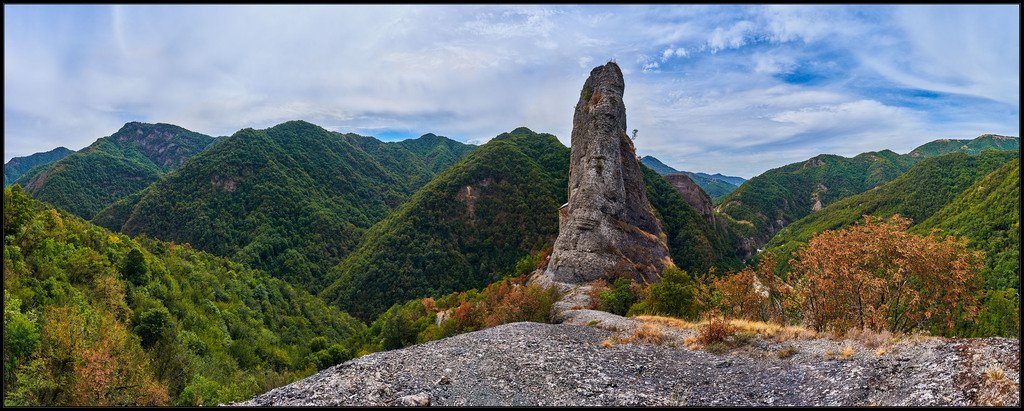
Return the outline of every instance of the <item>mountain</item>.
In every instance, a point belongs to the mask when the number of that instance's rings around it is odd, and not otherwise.
[[[839,199],[862,192],[896,178],[911,167],[913,160],[888,150],[864,153],[852,158],[848,158],[835,155],[820,155],[803,162],[791,164],[768,171],[747,181],[736,190],[721,200],[717,208],[721,215],[739,233],[750,239],[755,246],[763,245],[781,228]]]
[[[565,202],[569,151],[552,135],[535,133],[526,128],[520,128],[494,138],[436,176],[404,204],[370,230],[361,245],[329,273],[333,283],[320,295],[361,319],[371,318],[393,304],[409,299],[480,287],[495,280],[514,266],[517,260],[550,244],[558,231],[556,209]]]
[[[651,156],[644,156],[640,162],[663,176],[673,174],[686,174],[695,182],[713,199],[717,199],[721,198],[735,190],[739,185],[746,181],[740,177],[727,176],[717,173],[713,175],[705,173],[697,173],[686,171],[680,171],[666,165],[656,158]]]
[[[512,271],[518,261],[552,244],[558,232],[558,207],[566,202],[570,150],[549,134],[537,133],[522,127],[491,140],[437,176],[388,217],[370,229],[361,245],[329,274],[333,281],[320,295],[359,318],[369,319],[393,304],[415,298],[480,287],[494,281],[498,275]],[[699,272],[710,266],[733,267],[738,263],[731,237],[724,226],[711,226],[657,173],[642,166],[648,198],[662,222],[672,259],[684,269]]]
[[[167,241],[186,242],[202,250],[254,266],[291,283],[318,290],[323,286],[324,273],[358,245],[365,230],[384,217],[432,175],[435,159],[426,158],[398,143],[384,143],[370,137],[336,133],[303,121],[291,121],[264,130],[244,129],[221,139],[178,169],[161,179],[141,193],[109,207],[97,216],[96,222],[132,235],[144,233]],[[468,150],[457,142],[452,147]]]
[[[314,373],[318,357],[328,355],[338,363],[354,356],[345,348],[353,345],[352,337],[363,332],[364,325],[306,292],[255,269],[181,245],[114,233],[27,196],[18,184],[4,190],[4,405],[66,406],[139,405],[214,405],[239,400]]]
[[[341,135],[347,142],[361,149],[378,161],[383,167],[405,177],[408,181],[411,191],[420,188],[436,174],[448,167],[477,147],[476,146],[457,142],[446,137],[427,134],[415,139],[410,139],[397,142],[384,142],[374,138],[349,133]]]
[[[1009,288],[1020,289],[1020,161],[1019,157],[1007,162],[1002,166],[976,182],[939,210],[916,225],[915,230],[926,233],[933,229],[940,229],[942,234],[952,235],[968,239],[970,248],[986,251],[986,271],[982,273],[986,281],[986,288],[992,290]]]
[[[38,168],[23,175],[17,180],[33,197],[53,204],[83,218],[90,219],[98,212],[109,205],[144,188],[212,143],[214,138],[173,125],[130,122],[110,136],[101,138],[88,147],[69,155],[47,167]]]
[[[37,153],[23,157],[14,157],[4,165],[4,186],[6,187],[11,185],[22,175],[28,172],[33,168],[39,166],[43,166],[59,160],[75,152],[64,147],[59,147],[50,151]]]
[[[740,185],[747,180],[743,178],[736,176],[728,176],[718,173],[712,175],[706,173],[699,172],[695,173],[691,173],[701,177],[709,179],[722,181],[738,187]]]
[[[841,228],[859,222],[864,215],[887,217],[897,213],[911,219],[913,224],[924,222],[948,205],[972,185],[1011,161],[1019,158],[1019,152],[989,150],[973,156],[959,152],[926,159],[916,164],[909,170],[891,182],[859,194],[846,197],[781,229],[767,244],[768,248],[778,248],[782,250],[792,250],[799,244],[806,243],[813,235],[822,231]],[[938,227],[956,220],[952,209],[943,213],[946,217],[931,221],[927,227]],[[1010,207],[1014,204],[1009,196],[1002,196],[1000,208]],[[960,207],[975,208],[968,205],[984,198],[972,198],[960,201]]]
[[[990,149],[1006,151],[1019,151],[1020,147],[1020,141],[1019,137],[986,134],[973,139],[967,140],[945,139],[936,140],[925,144],[916,148],[909,153],[909,156],[917,158],[924,158],[936,156],[953,152],[963,152],[969,154],[977,154],[985,150]]]

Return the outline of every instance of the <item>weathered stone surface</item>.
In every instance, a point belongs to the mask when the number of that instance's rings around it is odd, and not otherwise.
[[[715,219],[714,215],[714,211],[711,199],[688,175],[682,174],[670,174],[665,176],[666,180],[670,183],[686,202],[690,205],[703,217],[708,221],[714,223]]]
[[[820,339],[779,341],[755,336],[747,345],[722,355],[686,348],[680,340],[695,332],[691,329],[676,337],[665,330],[671,341],[661,345],[630,343],[606,346],[602,343],[616,335],[603,321],[592,326],[513,323],[398,350],[370,354],[324,370],[308,378],[270,391],[238,405],[251,406],[379,406],[412,404],[409,397],[428,398],[431,406],[936,406],[1019,405],[1020,341],[1006,338],[962,339],[931,338],[897,343],[883,353],[853,340]],[[794,355],[780,359],[777,353],[784,348],[794,350]],[[846,358],[836,355],[846,347],[852,347],[854,354]],[[996,381],[988,376],[994,368],[1005,374]],[[449,384],[435,384],[441,375],[449,378]],[[623,323],[639,320],[618,317]]]
[[[603,278],[610,279],[624,275],[643,282],[657,281],[664,266],[673,265],[658,221],[646,196],[643,179],[633,145],[626,131],[625,107],[622,100],[624,83],[621,71],[614,61],[594,69],[585,83],[575,110],[571,143],[571,155],[568,204],[561,210],[559,233],[546,274],[556,281],[577,284]]]

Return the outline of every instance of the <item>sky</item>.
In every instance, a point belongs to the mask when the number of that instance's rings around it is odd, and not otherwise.
[[[64,146],[77,151],[131,121],[171,123],[212,136],[230,135],[243,128],[264,128],[299,118],[335,131],[356,133],[393,141],[433,133],[476,145],[521,126],[553,134],[568,146],[573,109],[590,69],[614,59],[624,71],[628,130],[639,129],[635,144],[639,155],[653,155],[675,169],[751,177],[770,169],[825,153],[849,156],[888,148],[901,153],[938,138],[968,139],[987,133],[1020,136],[1020,82],[1019,5],[955,6],[582,5],[434,6],[193,6],[189,5],[131,6],[4,5],[4,160]]]

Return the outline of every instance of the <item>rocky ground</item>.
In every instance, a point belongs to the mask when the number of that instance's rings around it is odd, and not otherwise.
[[[855,340],[835,340],[826,338],[786,339],[754,335],[718,354],[689,347],[686,343],[696,330],[658,325],[662,338],[655,343],[626,342],[645,322],[574,306],[572,292],[556,313],[562,324],[514,323],[402,349],[368,355],[324,370],[308,378],[261,395],[238,405],[277,406],[313,405],[560,406],[606,405],[610,406],[801,405],[808,406],[927,405],[1019,405],[1020,340],[1003,338],[957,339],[922,337],[875,345]]]

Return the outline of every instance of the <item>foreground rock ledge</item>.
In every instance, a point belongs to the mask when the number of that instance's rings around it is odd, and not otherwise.
[[[930,339],[902,346],[880,357],[865,351],[846,360],[824,359],[813,348],[826,342],[819,340],[796,342],[799,353],[789,358],[718,355],[681,347],[629,344],[602,347],[601,342],[614,333],[600,328],[562,324],[514,323],[402,349],[372,354],[324,370],[316,375],[266,393],[238,405],[263,406],[384,405],[481,406],[575,406],[598,405],[620,406],[721,405],[848,405],[976,405],[984,394],[985,369],[1001,367],[1014,392],[1006,395],[1006,405],[1019,405],[1019,340],[1000,338],[970,339]]]

